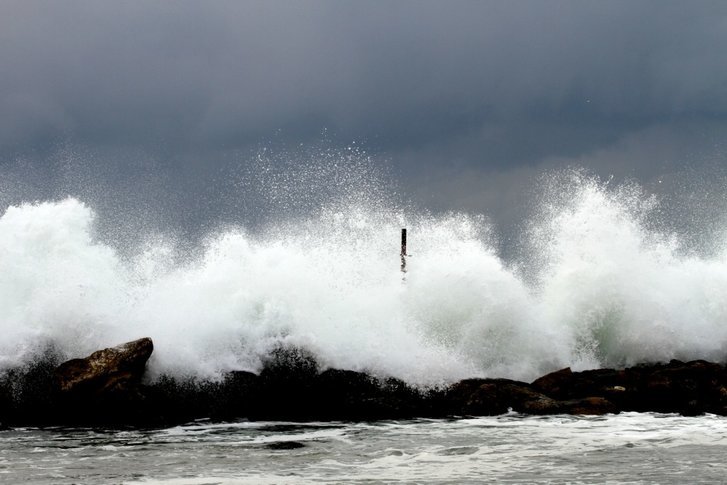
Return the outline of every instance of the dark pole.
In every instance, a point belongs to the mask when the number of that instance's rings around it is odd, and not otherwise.
[[[407,229],[402,227],[401,234],[401,271],[406,273],[406,267],[407,245]]]

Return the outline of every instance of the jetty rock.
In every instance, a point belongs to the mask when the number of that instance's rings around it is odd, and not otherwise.
[[[601,369],[572,372],[570,368],[562,369],[539,378],[531,384],[534,389],[555,399],[569,401],[577,400],[589,397],[600,397],[614,404],[616,408],[622,411],[676,413],[684,415],[694,415],[708,413],[727,415],[727,371],[723,365],[702,360],[686,362],[672,359],[669,363],[643,364],[623,369]]]
[[[56,368],[55,373],[56,385],[61,394],[79,394],[100,396],[104,394],[120,392],[126,392],[139,385],[147,362],[153,351],[153,341],[149,338],[143,338],[114,347],[99,350],[84,358],[68,360]]]
[[[152,380],[144,378],[147,364],[154,348],[151,338],[142,338],[118,346],[99,350],[86,357],[62,362],[64,355],[51,349],[33,363],[0,372],[0,426],[55,425],[169,426],[198,419],[227,420],[239,419],[304,421],[347,420],[357,421],[497,415],[512,411],[532,415],[574,414],[595,415],[628,411],[678,413],[685,415],[708,413],[727,415],[727,368],[721,364],[704,361],[653,363],[617,369],[600,369],[575,372],[568,367],[543,376],[530,383],[498,378],[473,378],[430,389],[414,387],[394,377],[369,374],[365,371],[325,367],[306,349],[282,346],[269,352],[257,373],[241,370],[228,372],[216,381],[161,375]]]
[[[66,424],[120,424],[144,422],[149,418],[145,403],[147,398],[142,383],[147,361],[152,354],[153,344],[151,338],[142,338],[118,346],[99,350],[84,358],[68,360],[56,367],[53,374],[53,408],[50,412],[54,420]]]

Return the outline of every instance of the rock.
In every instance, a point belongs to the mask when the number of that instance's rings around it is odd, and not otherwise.
[[[362,372],[338,369],[322,370],[312,354],[297,348],[278,348],[270,355],[259,375],[242,371],[229,372],[222,381],[214,382],[187,380],[181,381],[168,377],[162,377],[142,387],[147,413],[156,416],[162,425],[208,417],[214,420],[229,420],[243,417],[255,420],[284,420],[299,421],[322,420],[366,420],[408,418],[431,415],[431,399],[397,379],[379,379]]]
[[[272,353],[260,374],[258,391],[252,399],[250,418],[257,419],[325,420],[367,420],[409,418],[427,415],[431,412],[427,406],[429,402],[424,395],[400,380],[391,378],[381,380],[364,373],[350,370],[332,369],[322,370],[313,355],[301,349],[291,348],[281,348]]]
[[[232,371],[227,374],[222,382],[218,384],[218,388],[212,393],[213,397],[208,415],[214,419],[221,419],[225,420],[243,417],[249,417],[253,412],[257,403],[256,401],[257,397],[260,393],[260,381],[259,376],[251,372],[243,371]]]
[[[571,387],[574,379],[574,375],[570,367],[565,367],[567,368],[552,372],[533,381],[531,385],[535,389],[547,395],[554,396],[560,396],[566,393],[566,389]]]
[[[538,398],[526,401],[517,406],[516,411],[526,414],[541,415],[549,415],[565,413],[561,402],[545,396],[543,396]]]
[[[624,370],[601,369],[578,372],[572,372],[569,367],[546,375],[533,381],[532,386],[537,390],[549,396],[559,400],[569,400],[592,396],[606,396],[619,398],[621,392],[628,387],[628,378]]]
[[[406,414],[408,387],[401,381],[393,379],[382,382],[364,373],[349,370],[327,369],[317,376],[313,385],[314,399],[322,405],[312,407],[319,413],[331,414],[332,419],[351,420],[367,420],[393,418],[400,417]],[[414,405],[409,411],[415,412]]]
[[[117,346],[97,351],[85,358],[66,361],[54,370],[54,385],[51,390],[56,404],[50,412],[54,420],[63,424],[102,425],[123,424],[155,424],[155,417],[150,414],[141,382],[147,361],[153,350],[153,343],[148,337]]]
[[[53,412],[57,404],[56,395],[53,391],[54,385],[54,371],[61,360],[60,354],[50,345],[34,360],[22,366],[0,373],[0,418],[5,424],[16,425],[22,424],[43,425],[52,424],[54,419]]]
[[[624,369],[602,369],[577,372],[565,368],[536,379],[532,384],[506,379],[466,379],[442,389],[421,391],[396,378],[382,378],[352,370],[323,368],[311,353],[299,348],[277,348],[265,361],[259,375],[243,371],[230,372],[218,381],[179,380],[167,376],[150,383],[141,383],[146,364],[153,350],[152,340],[145,338],[116,347],[98,351],[83,359],[75,359],[58,365],[59,354],[51,348],[33,363],[0,373],[0,423],[8,425],[84,424],[166,426],[197,419],[228,420],[241,418],[302,421],[319,420],[368,420],[434,417],[498,415],[510,411],[538,415],[561,414],[597,415],[622,411],[672,412],[691,415],[707,412],[727,415],[727,371],[721,364],[699,361],[640,365]]]
[[[519,413],[538,415],[571,414],[597,415],[618,412],[618,408],[613,403],[602,397],[588,397],[570,400],[557,400],[537,391],[534,387],[522,382],[500,379],[471,379],[455,384],[452,389],[450,398],[455,402],[455,408],[461,411],[454,414],[468,415],[496,415],[505,413],[510,409]],[[569,374],[564,371],[561,376]]]
[[[311,419],[316,411],[316,405],[313,401],[313,397],[316,393],[314,389],[314,383],[320,371],[318,363],[311,352],[298,348],[281,347],[272,351],[265,361],[259,376],[259,388],[251,411],[253,419],[278,419],[301,420]]]
[[[447,407],[452,415],[470,415],[475,416],[504,414],[510,409],[520,412],[533,412],[539,409],[547,409],[555,405],[552,399],[536,391],[527,383],[505,379],[466,379],[453,385],[446,394]]]
[[[564,414],[583,415],[593,415],[614,414],[619,412],[619,410],[613,403],[602,397],[587,397],[585,398],[559,402],[560,412]]]
[[[63,394],[88,394],[99,395],[117,392],[126,392],[139,385],[147,361],[153,350],[153,344],[151,338],[143,338],[114,347],[96,351],[86,358],[70,360],[61,364],[55,371],[57,388]]]
[[[721,390],[725,382],[725,369],[721,365],[700,360],[685,363],[677,360],[673,360],[666,364],[660,364],[649,366],[637,366],[626,370],[631,386],[626,393],[628,398],[624,405],[628,410],[637,411],[673,412],[688,415],[701,414],[705,412],[720,413],[727,405],[727,397]]]
[[[722,365],[699,360],[685,363],[677,360],[673,360],[666,364],[643,364],[621,370],[603,369],[573,372],[568,368],[551,373],[538,379],[532,383],[532,387],[558,400],[571,403],[597,397],[604,399],[609,404],[601,403],[595,407],[601,409],[615,409],[624,411],[655,412],[670,412],[691,415],[709,412],[720,414],[727,414],[727,390],[723,391],[727,382],[726,371]],[[581,405],[568,405],[574,409],[583,409],[593,410],[596,401],[590,401],[585,408]]]
[[[252,416],[257,405],[259,394],[259,377],[251,372],[241,371],[228,372],[221,381],[206,381],[191,379],[175,379],[169,376],[162,376],[140,387],[140,393],[143,397],[144,414],[152,420],[151,424],[163,426],[186,422],[201,418],[209,418],[216,421],[223,421]]]

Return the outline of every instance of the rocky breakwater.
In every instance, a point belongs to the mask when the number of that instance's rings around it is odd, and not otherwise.
[[[311,354],[301,349],[279,348],[268,357],[260,373],[231,372],[218,382],[179,381],[166,376],[147,383],[144,378],[146,364],[153,350],[151,339],[144,338],[115,347],[98,351],[85,358],[62,362],[51,352],[45,359],[25,368],[7,371],[0,376],[0,422],[9,425],[115,425],[164,426],[200,418],[226,420],[243,418],[259,420],[365,420],[496,415],[512,411],[528,414],[601,414],[625,411],[653,411],[692,415],[706,412],[727,415],[727,372],[723,365],[704,361],[658,363],[622,369],[604,369],[574,372],[567,368],[549,374],[529,383],[503,379],[466,379],[440,389],[416,389],[395,378],[377,378],[362,372],[322,368]]]

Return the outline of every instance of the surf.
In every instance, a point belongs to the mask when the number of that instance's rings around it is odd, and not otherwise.
[[[661,201],[634,182],[615,185],[578,171],[554,176],[528,223],[522,226],[515,258],[503,258],[497,231],[485,216],[462,213],[433,214],[369,196],[332,200],[304,216],[273,218],[263,227],[228,226],[212,230],[189,251],[176,239],[149,232],[121,245],[97,229],[114,221],[100,221],[93,207],[77,196],[8,205],[0,220],[0,369],[8,369],[36,359],[51,346],[65,359],[85,355],[99,348],[147,335],[155,341],[155,352],[149,364],[150,375],[214,380],[231,370],[259,371],[266,355],[283,345],[308,349],[323,366],[400,378],[413,385],[431,386],[476,376],[529,380],[564,366],[580,369],[623,366],[680,359],[724,360],[727,337],[726,319],[727,255],[718,240],[710,254],[691,251],[678,234],[654,223]],[[400,229],[409,233],[406,278],[400,271]]]

